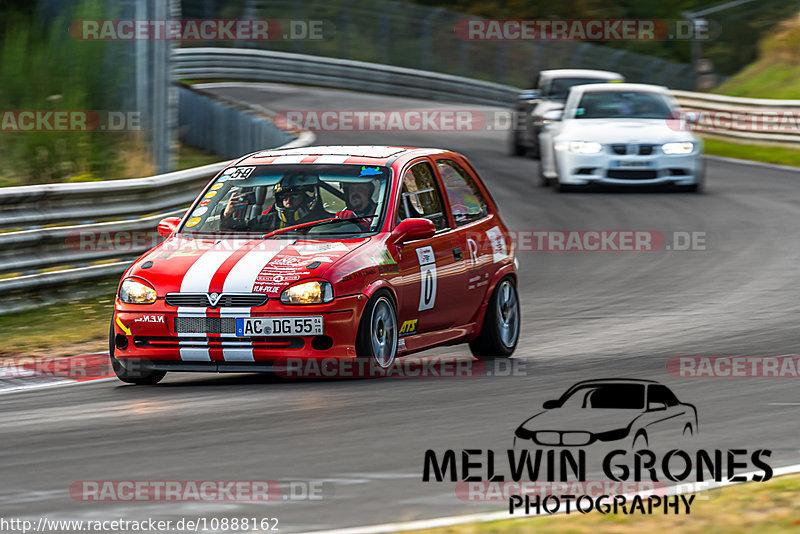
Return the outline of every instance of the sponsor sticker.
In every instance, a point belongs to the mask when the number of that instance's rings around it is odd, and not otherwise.
[[[486,234],[492,246],[493,254],[493,262],[500,262],[508,256],[508,252],[504,237],[498,226],[496,226],[486,231]]]
[[[238,168],[233,168],[230,173],[226,172],[229,176],[229,179],[234,180],[242,180],[247,178],[251,174],[255,167],[240,167]]]
[[[215,191],[210,191],[203,197],[206,199],[210,199],[217,195],[217,192]]]
[[[421,284],[420,285],[420,295],[418,311],[424,311],[434,308],[437,289],[437,276],[434,251],[431,246],[427,246],[416,249],[420,267]]]
[[[186,226],[189,227],[193,227],[200,223],[202,218],[198,217],[192,217],[187,221]]]
[[[199,217],[206,213],[209,209],[206,207],[200,207],[194,211],[192,215],[194,216],[192,217]]]

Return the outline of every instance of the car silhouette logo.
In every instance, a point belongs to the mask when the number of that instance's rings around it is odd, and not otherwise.
[[[694,405],[680,402],[670,389],[656,381],[618,378],[583,381],[575,384],[558,399],[545,402],[542,411],[529,418],[515,430],[514,446],[571,447],[580,447],[602,442],[627,441],[633,449],[650,446],[653,435],[665,436],[669,434],[684,439],[692,437],[698,432],[697,412]]]

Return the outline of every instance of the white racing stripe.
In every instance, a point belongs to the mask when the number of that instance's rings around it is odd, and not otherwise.
[[[245,254],[229,271],[223,284],[223,293],[247,293],[252,292],[253,286],[258,275],[265,265],[289,245],[295,242],[295,240],[283,240],[269,241],[263,242]],[[223,360],[228,361],[254,361],[253,348],[225,348],[223,342]],[[252,308],[220,308],[220,317],[250,317]],[[243,342],[252,345],[248,340]]]
[[[185,273],[181,283],[180,292],[208,293],[211,280],[219,268],[237,249],[246,244],[248,240],[243,240],[237,248],[236,241],[223,240],[217,243],[202,254],[190,267]],[[182,361],[210,361],[209,349],[198,347],[180,347],[180,356]],[[206,309],[195,307],[178,307],[177,313],[179,317],[206,317]],[[179,335],[179,337],[207,337],[207,334],[189,334]]]
[[[272,161],[273,164],[282,164],[301,163],[303,159],[309,156],[306,154],[299,154],[297,155],[285,155],[279,156]]]
[[[313,163],[316,164],[339,164],[344,162],[352,156],[348,155],[340,155],[331,154],[327,155],[323,155],[317,158]]]

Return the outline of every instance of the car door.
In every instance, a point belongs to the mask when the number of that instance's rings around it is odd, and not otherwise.
[[[493,223],[488,204],[475,180],[458,158],[449,155],[435,158],[435,164],[445,191],[452,219],[455,226],[452,239],[454,244],[456,255],[462,258],[462,268],[455,274],[460,280],[459,306],[455,313],[456,324],[460,326],[472,322],[476,312],[486,298],[488,285],[495,271],[492,239],[496,240],[500,230]]]
[[[432,238],[405,243],[402,247],[399,262],[402,281],[398,311],[401,337],[412,334],[440,330],[453,326],[460,303],[458,270],[463,267],[457,263],[454,253],[453,233],[439,183],[430,161],[424,159],[415,161],[404,170],[398,202],[396,223],[407,218],[426,218],[434,223],[437,232]]]

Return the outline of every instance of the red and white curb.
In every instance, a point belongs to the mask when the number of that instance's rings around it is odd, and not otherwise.
[[[96,352],[72,356],[51,358],[43,357],[13,357],[0,360],[0,394],[51,387],[60,387],[90,382],[105,381],[116,379],[110,364],[108,352]]]

